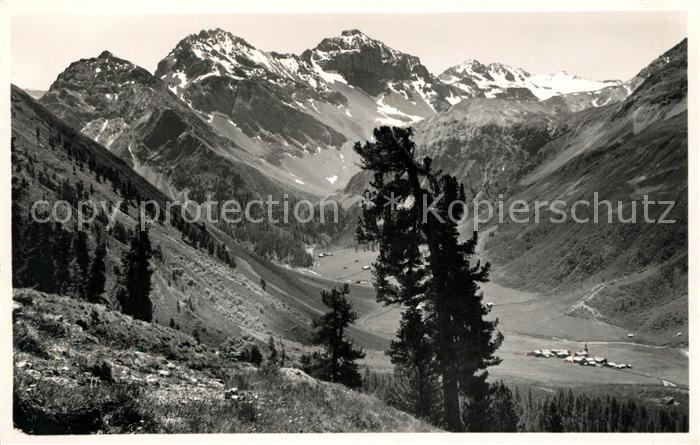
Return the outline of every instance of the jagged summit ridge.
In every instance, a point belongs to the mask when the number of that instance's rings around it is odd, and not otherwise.
[[[561,73],[550,75],[534,75],[522,69],[499,63],[485,64],[471,58],[435,77],[416,56],[391,47],[357,29],[346,29],[298,55],[264,51],[226,30],[215,27],[185,36],[159,63],[154,77],[143,69],[104,50],[97,58],[78,61],[61,74],[47,100],[69,104],[58,109],[85,133],[109,147],[145,115],[141,111],[158,90],[158,103],[171,93],[223,136],[255,160],[255,166],[267,175],[281,177],[293,186],[322,194],[334,191],[326,188],[345,184],[356,170],[350,141],[368,138],[377,125],[411,126],[469,99],[490,98],[538,102],[548,99],[562,113],[614,103],[627,97],[636,85],[620,85],[618,81],[594,82]],[[116,143],[121,150],[128,150],[130,145]]]
[[[545,100],[555,96],[573,93],[597,91],[609,87],[622,85],[622,81],[616,80],[597,81],[586,79],[570,74],[563,70],[550,74],[532,74],[523,69],[500,63],[485,64],[473,59],[468,59],[462,63],[447,69],[439,76],[440,80],[446,84],[453,85],[469,93],[474,93],[479,90],[487,97],[510,97],[513,91],[530,92],[525,94],[532,100]]]

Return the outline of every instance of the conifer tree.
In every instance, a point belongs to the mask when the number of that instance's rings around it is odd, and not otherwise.
[[[26,245],[22,249],[25,258],[23,259],[24,265],[17,270],[19,285],[24,286],[34,287],[38,290],[46,292],[57,292],[57,286],[55,272],[54,253],[51,242],[53,237],[53,232],[50,224],[46,224],[35,222],[29,222],[27,232],[22,239]]]
[[[546,432],[564,432],[562,418],[554,401],[548,398],[545,402],[540,419],[539,431]],[[605,416],[603,416],[604,420]]]
[[[490,413],[492,418],[489,423],[489,431],[494,432],[517,432],[520,419],[516,407],[517,402],[511,390],[502,382],[499,382],[492,386],[490,398]]]
[[[70,289],[71,295],[78,298],[84,298],[87,281],[90,259],[88,251],[87,236],[83,230],[76,230],[73,234],[72,238],[69,268],[71,284]]]
[[[106,244],[101,237],[97,242],[90,267],[85,294],[88,301],[95,303],[101,302],[105,284],[105,268]]]
[[[27,195],[26,186],[16,177],[12,177],[11,188],[11,239],[12,257],[13,287],[21,287],[25,283],[26,265],[26,240],[25,235],[27,231],[27,227],[19,201]],[[13,136],[11,141],[13,153],[15,148],[14,141],[16,136]]]
[[[366,354],[360,349],[355,347],[351,340],[346,338],[346,333],[349,326],[358,319],[357,313],[352,310],[352,304],[345,298],[349,293],[349,288],[346,283],[341,289],[333,288],[329,291],[321,291],[322,303],[330,309],[326,314],[314,320],[315,334],[313,339],[315,344],[324,345],[324,354],[314,356],[316,362],[314,366],[318,377],[324,380],[343,384],[351,388],[356,388],[361,385],[362,380],[356,360],[363,358]]]
[[[444,425],[448,430],[459,431],[465,429],[460,403],[461,394],[467,406],[474,405],[473,413],[478,413],[477,404],[484,402],[488,396],[487,367],[501,362],[494,354],[502,342],[502,336],[495,332],[497,322],[483,320],[487,312],[477,283],[488,281],[489,264],[471,263],[477,241],[476,233],[466,242],[458,242],[457,222],[464,213],[464,190],[453,176],[433,171],[430,157],[418,162],[414,157],[415,147],[410,129],[382,127],[374,130],[375,142],[357,143],[354,148],[361,159],[361,168],[373,173],[372,187],[375,193],[364,205],[357,235],[359,243],[379,243],[379,255],[375,267],[374,283],[379,301],[402,304],[410,308],[424,302],[431,328],[430,336],[434,345],[435,358],[441,380]],[[480,423],[471,415],[470,422],[476,426]],[[421,247],[427,247],[427,255],[421,254]]]
[[[433,346],[430,336],[430,330],[422,316],[422,311],[416,307],[409,307],[403,314],[397,334],[397,339],[391,342],[388,352],[392,362],[395,366],[395,374],[398,380],[405,380],[407,384],[406,394],[400,395],[406,402],[405,409],[417,417],[430,420],[439,421],[439,416],[437,416],[439,400],[439,387],[434,359]]]
[[[53,247],[55,260],[54,261],[56,285],[56,291],[63,294],[70,294],[72,285],[70,269],[70,263],[72,252],[72,236],[69,232],[65,231],[59,223],[56,223],[54,228]]]
[[[150,322],[152,318],[152,304],[150,300],[151,280],[152,271],[150,265],[150,261],[152,254],[152,250],[147,228],[141,231],[138,223],[133,232],[129,250],[125,252],[122,258],[121,274],[116,291],[116,297],[120,304],[122,312],[135,318]]]
[[[278,353],[274,339],[271,335],[268,339],[268,348],[269,352],[268,353],[267,362],[270,367],[276,367],[278,363]]]

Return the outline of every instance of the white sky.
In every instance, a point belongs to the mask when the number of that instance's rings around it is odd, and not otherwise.
[[[105,49],[153,72],[161,59],[183,38],[202,29],[223,28],[265,51],[300,53],[313,47],[325,37],[338,36],[342,30],[356,28],[398,50],[417,56],[435,74],[470,57],[484,63],[499,62],[523,68],[532,73],[550,73],[562,70],[595,80],[618,79],[627,80],[656,57],[687,36],[686,14],[682,12],[587,12],[479,13],[399,14],[315,14],[273,15],[269,14],[185,15],[19,15],[11,17],[11,81],[22,88],[46,89],[72,61],[96,56]]]

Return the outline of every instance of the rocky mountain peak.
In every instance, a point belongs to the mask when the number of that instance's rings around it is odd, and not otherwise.
[[[420,62],[419,58],[393,49],[381,42],[370,37],[356,29],[342,31],[339,37],[324,38],[314,49],[305,51],[302,57],[311,61],[327,71],[333,71],[342,75],[351,85],[359,87],[371,96],[376,96],[388,90],[388,84],[421,79],[426,80],[432,77],[428,71]]]
[[[341,36],[352,36],[356,35],[362,36],[366,35],[359,30],[357,29],[350,29],[348,30],[344,30],[341,32]]]
[[[136,82],[151,84],[153,79],[149,72],[128,61],[115,56],[110,52],[105,50],[96,57],[79,60],[70,64],[68,68],[60,74],[50,88],[49,92],[62,89],[71,89],[77,91],[98,89],[109,86],[123,87],[128,83],[132,84]]]
[[[211,30],[202,30],[196,34],[192,34],[180,42],[182,45],[201,45],[214,47],[219,46],[224,49],[240,46],[251,48],[254,47],[242,38],[220,28],[216,28]]]

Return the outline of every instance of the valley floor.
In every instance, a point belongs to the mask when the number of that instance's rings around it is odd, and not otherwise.
[[[688,387],[688,354],[681,349],[643,343],[627,336],[629,332],[619,327],[596,320],[565,315],[570,306],[568,301],[560,301],[533,293],[508,288],[493,282],[483,284],[484,302],[493,303],[492,316],[499,319],[499,328],[506,338],[498,354],[504,361],[489,371],[493,376],[507,381],[530,382],[556,386],[579,386],[592,383],[660,385]],[[373,294],[371,270],[363,270],[363,266],[371,265],[377,256],[376,252],[348,249],[342,249],[322,258],[315,257],[315,263],[308,274],[342,282],[352,282],[365,299],[370,297],[363,294]],[[539,349],[564,349],[572,351],[582,350],[586,344],[592,356],[601,356],[618,363],[630,363],[631,369],[598,368],[575,365],[559,359],[528,357],[527,352]],[[400,309],[393,307],[376,306],[357,309],[360,315],[358,327],[390,340],[399,325]],[[383,351],[373,350],[368,347],[367,364],[377,370],[388,370],[392,367]]]

